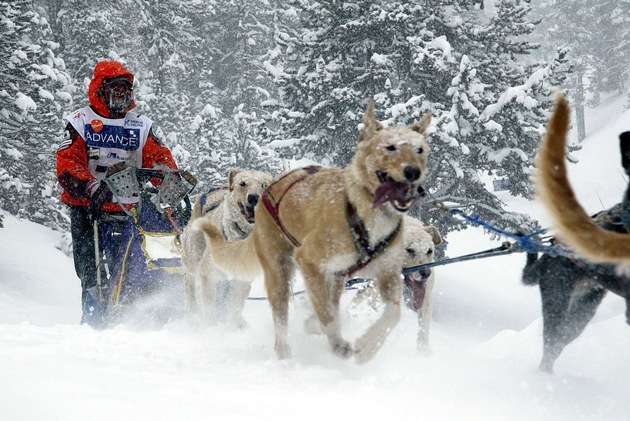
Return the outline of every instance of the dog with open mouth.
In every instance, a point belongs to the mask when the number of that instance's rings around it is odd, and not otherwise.
[[[397,324],[401,315],[401,273],[403,261],[402,217],[424,190],[420,185],[426,176],[429,148],[427,131],[431,120],[430,112],[412,125],[385,127],[374,117],[374,102],[370,99],[365,113],[356,153],[350,165],[344,169],[311,167],[295,170],[279,178],[265,192],[256,208],[256,222],[251,235],[244,240],[229,243],[216,227],[201,220],[197,225],[206,234],[215,265],[241,279],[252,279],[263,273],[275,328],[275,352],[280,359],[291,357],[288,335],[288,306],[295,266],[300,269],[316,316],[334,354],[345,359],[353,357],[358,364],[370,360],[384,343],[388,335]],[[352,344],[342,337],[339,319],[339,302],[347,280],[356,277],[374,279],[385,306],[381,316]]]
[[[185,286],[185,304],[187,315],[192,316],[200,313],[200,303],[202,310],[202,315],[207,325],[212,325],[222,319],[228,327],[244,326],[244,322],[241,316],[242,310],[251,288],[251,282],[229,277],[214,265],[210,252],[206,246],[205,235],[194,227],[194,220],[203,219],[218,228],[227,241],[236,241],[246,238],[252,231],[255,220],[255,208],[263,192],[273,180],[272,175],[261,171],[237,169],[230,169],[228,173],[228,185],[210,189],[207,193],[198,195],[195,201],[191,218],[181,237],[182,245],[182,262],[187,271],[184,278]],[[201,292],[198,298],[197,289]]]
[[[403,302],[408,308],[417,313],[418,324],[417,345],[418,352],[424,354],[430,354],[429,339],[429,334],[432,315],[432,292],[435,281],[434,269],[428,268],[418,270],[406,273],[403,277]],[[442,243],[442,238],[437,228],[431,225],[426,226],[419,220],[408,215],[404,215],[403,230],[404,245],[403,250],[403,268],[412,268],[435,262],[435,248]],[[379,296],[375,290],[373,282],[369,281],[366,287],[358,290],[348,306],[351,310],[365,303],[376,312],[381,311],[382,303]],[[319,333],[321,329],[316,325],[312,319],[308,319],[305,324],[306,329],[308,333]]]

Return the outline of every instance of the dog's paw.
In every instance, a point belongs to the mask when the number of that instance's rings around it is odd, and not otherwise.
[[[342,340],[332,344],[333,353],[343,359],[348,359],[355,353],[350,343]]]
[[[363,337],[358,339],[355,343],[355,362],[358,364],[363,364],[367,362],[373,358],[379,349],[381,344],[377,342],[376,343],[368,341]]]
[[[418,344],[416,351],[418,355],[420,355],[424,357],[428,357],[432,355],[433,354],[431,350],[428,345],[422,344]]]
[[[236,328],[239,330],[244,330],[248,328],[249,326],[248,322],[241,316],[238,320],[236,324]]]
[[[281,360],[291,358],[291,350],[289,345],[285,342],[276,340],[276,342],[274,348],[275,351],[278,359]]]

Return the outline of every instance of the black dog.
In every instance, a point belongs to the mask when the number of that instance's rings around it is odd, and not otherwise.
[[[526,285],[539,285],[542,301],[543,325],[543,356],[539,367],[541,371],[552,373],[555,361],[566,346],[580,335],[594,315],[608,290],[625,298],[630,303],[630,278],[619,274],[614,264],[593,264],[581,259],[545,254],[538,258],[538,253],[528,253],[526,266],[523,270],[522,282]],[[596,223],[605,229],[623,233],[630,233],[630,185],[624,196],[623,202],[606,211],[601,212],[593,216]],[[624,132],[620,136],[622,163],[626,173],[630,176],[630,132]],[[630,325],[630,307],[626,314]]]

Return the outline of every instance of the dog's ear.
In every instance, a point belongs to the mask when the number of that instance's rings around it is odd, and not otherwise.
[[[228,173],[228,190],[231,191],[232,191],[234,187],[233,185],[235,176],[242,170],[234,168],[232,169],[230,169]]]
[[[419,133],[425,133],[429,126],[431,122],[432,117],[432,113],[431,112],[427,112],[423,118],[421,120],[414,123],[410,126],[411,129]]]
[[[431,235],[433,239],[434,245],[439,245],[442,241],[441,235],[440,234],[438,230],[435,226],[430,225],[424,227],[424,230]]]
[[[369,98],[367,108],[364,115],[363,122],[364,126],[358,141],[360,142],[371,137],[373,133],[383,129],[383,125],[375,118],[374,110],[375,106],[373,98]]]

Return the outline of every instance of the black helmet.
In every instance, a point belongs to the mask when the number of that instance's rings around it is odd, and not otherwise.
[[[131,81],[124,76],[119,76],[114,78],[104,80],[100,90],[100,94],[110,112],[115,115],[123,114],[131,107],[133,99],[132,94],[133,85]]]

